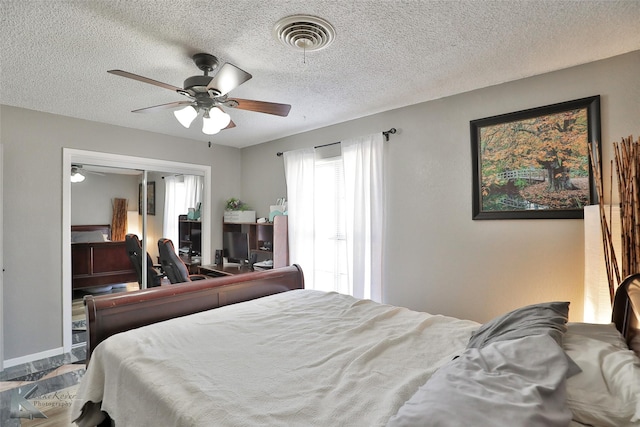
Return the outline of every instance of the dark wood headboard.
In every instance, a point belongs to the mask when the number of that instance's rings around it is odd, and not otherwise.
[[[276,269],[207,279],[172,285],[164,285],[144,290],[98,296],[88,295],[84,297],[88,336],[87,343],[87,363],[96,346],[111,335],[157,322],[224,306],[290,290],[304,288],[304,280],[301,268],[295,265]]]
[[[625,338],[630,348],[640,355],[640,274],[635,274],[626,278],[620,285],[616,291],[613,308],[612,317],[612,321]]]
[[[110,223],[105,225],[71,225],[71,231],[74,232],[100,231],[103,234],[107,235],[107,239],[111,240],[111,227]]]

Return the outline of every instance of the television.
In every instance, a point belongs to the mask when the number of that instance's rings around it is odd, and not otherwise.
[[[201,228],[199,227],[192,227],[191,230],[191,234],[190,238],[192,242],[192,251],[191,255],[197,255],[197,256],[201,255],[200,252],[200,248],[202,247],[201,240]]]
[[[231,263],[239,263],[243,265],[249,260],[250,256],[249,234],[244,232],[238,232],[235,231],[231,232],[224,232],[223,239],[224,256],[227,256],[227,261]]]

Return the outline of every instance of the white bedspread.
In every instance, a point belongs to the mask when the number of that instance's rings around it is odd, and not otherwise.
[[[171,320],[113,336],[99,345],[94,352],[72,408],[72,419],[79,417],[84,403],[99,401],[118,426],[382,426],[438,368],[463,351],[473,330],[480,326],[475,322],[417,312],[338,294],[306,290],[296,290]]]

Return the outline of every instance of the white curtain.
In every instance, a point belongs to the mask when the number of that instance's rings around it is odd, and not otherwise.
[[[382,301],[382,253],[384,220],[383,179],[383,133],[376,134],[342,141],[342,159],[344,172],[346,259],[348,275],[348,292],[355,297]],[[317,258],[314,250],[316,235],[314,231],[314,224],[316,217],[327,213],[322,211],[323,206],[315,206],[314,199],[316,172],[315,149],[303,149],[284,153],[289,217],[289,248],[291,262],[299,264],[305,273],[305,287],[312,289],[327,289],[322,283],[315,283]]]
[[[185,201],[184,201],[186,210],[182,213],[187,213],[188,208],[197,208],[199,203],[201,203],[202,199],[203,188],[204,178],[201,176],[188,175],[184,175]]]
[[[383,136],[381,132],[371,135],[342,141],[341,145],[345,179],[346,213],[346,232],[349,282],[352,289],[352,295],[359,298],[366,298],[382,302],[382,255],[384,216],[384,204],[383,195],[384,181],[383,177],[384,153]]]
[[[171,240],[178,249],[179,242],[178,217],[188,213],[188,208],[197,208],[198,203],[202,202],[203,186],[204,180],[202,176],[185,175],[183,176],[167,176],[164,178],[165,182],[165,201],[164,208],[163,237]]]
[[[315,269],[314,240],[314,213],[315,159],[315,150],[311,148],[284,152],[284,164],[287,189],[288,227],[289,245],[289,255],[291,263],[300,265],[305,275],[305,288],[314,289],[313,273]]]

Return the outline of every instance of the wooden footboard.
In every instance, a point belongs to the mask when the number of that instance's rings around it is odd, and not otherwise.
[[[84,300],[87,323],[87,364],[93,351],[99,343],[114,334],[165,320],[290,290],[304,288],[304,280],[302,271],[298,265],[277,269],[202,280],[182,284],[166,285],[149,289],[125,293],[99,296],[87,295]]]
[[[72,268],[72,290],[138,281],[137,275],[129,258],[124,241],[111,241],[111,227],[108,223],[104,225],[71,225],[72,241],[71,246]],[[104,242],[104,238],[109,239]]]
[[[108,242],[71,243],[72,265],[72,289],[74,290],[114,284],[119,284],[137,281],[137,275],[127,253],[124,241]]]

